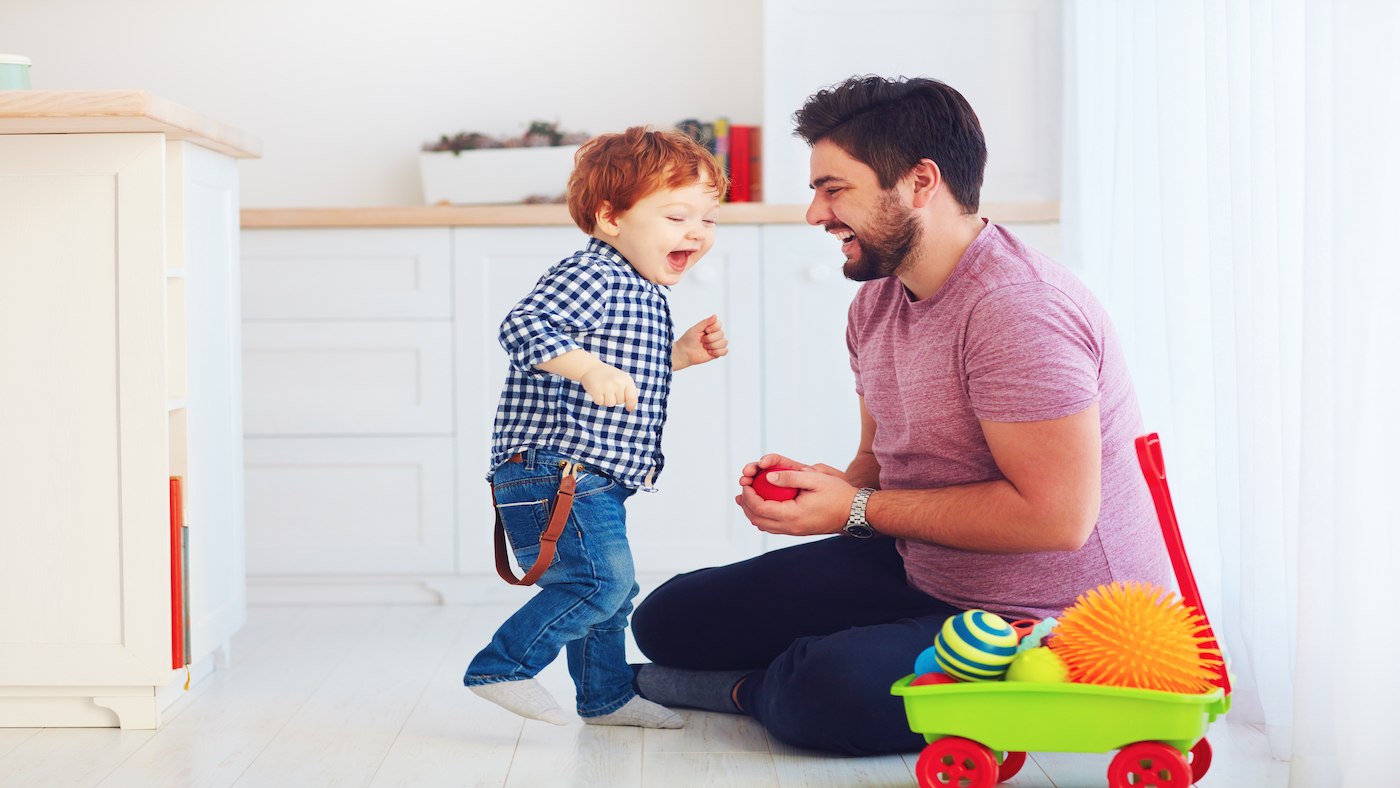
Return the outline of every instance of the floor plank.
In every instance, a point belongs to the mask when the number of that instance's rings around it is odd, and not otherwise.
[[[524,725],[505,788],[643,788],[643,733],[639,728],[575,724],[559,726],[527,719]],[[650,785],[680,786],[701,784],[694,782],[650,783]]]
[[[716,753],[666,752],[668,753],[648,753],[643,768],[642,784],[647,788],[670,788],[678,786],[704,786],[708,788],[771,788],[779,783],[773,759],[768,753]]]
[[[1117,751],[1106,753],[1075,753],[1041,752],[1030,753],[1030,757],[1043,771],[1056,788],[1105,788],[1107,784],[1107,769]]]
[[[644,732],[644,749],[645,753],[708,752],[712,753],[753,752],[766,754],[770,752],[768,737],[762,725],[752,718],[744,715],[725,714],[678,708],[676,712],[687,720],[686,728],[677,729],[649,729]]]
[[[906,788],[917,785],[913,773],[901,755],[866,757],[851,757],[800,749],[769,738],[778,785],[782,788]]]
[[[525,720],[510,712],[473,695],[463,686],[462,678],[470,658],[492,633],[479,625],[483,618],[478,610],[473,619],[468,620],[436,671],[370,784],[370,788],[437,787],[502,788],[510,771]]]
[[[156,731],[146,730],[125,731],[114,728],[46,728],[25,741],[0,760],[0,777],[5,788],[90,788],[98,784],[155,735]]]
[[[1247,786],[1251,788],[1286,788],[1289,780],[1289,763],[1272,759],[1267,738],[1256,726],[1246,723],[1217,722],[1211,726],[1208,736],[1214,755],[1212,764],[1202,782],[1203,788],[1237,786]]]
[[[400,607],[389,609],[365,639],[339,663],[234,784],[240,788],[296,788],[300,786],[365,786],[376,772],[472,609],[460,607]]]
[[[42,729],[34,728],[0,728],[0,760],[16,748],[38,733]]]
[[[387,613],[387,609],[345,607],[316,609],[257,609],[248,628],[261,644],[247,649],[229,671],[216,672],[205,680],[201,695],[100,785],[104,788],[225,788],[238,779],[314,693],[329,674]]]

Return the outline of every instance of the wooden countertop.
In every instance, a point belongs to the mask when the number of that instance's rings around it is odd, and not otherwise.
[[[161,132],[171,139],[185,140],[236,158],[259,158],[262,154],[262,142],[255,137],[142,90],[0,90],[0,134],[16,134]]]
[[[433,206],[413,206],[369,208],[244,208],[241,213],[242,228],[410,227],[415,226],[572,226],[573,222],[563,204],[543,205]],[[749,203],[732,203],[721,206],[720,224],[776,224],[803,223],[807,205]],[[998,223],[1057,222],[1059,218],[1059,202],[1019,202],[1015,203],[982,203],[980,214]]]

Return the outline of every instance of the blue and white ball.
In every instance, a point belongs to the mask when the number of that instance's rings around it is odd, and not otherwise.
[[[935,641],[934,647],[938,662],[947,674],[963,681],[989,681],[1001,678],[1015,656],[1018,643],[1018,635],[1007,622],[997,615],[981,610],[972,610],[947,619]]]

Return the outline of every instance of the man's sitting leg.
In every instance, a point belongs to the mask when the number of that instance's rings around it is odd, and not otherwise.
[[[794,745],[863,754],[918,749],[923,739],[909,732],[900,699],[888,694],[891,683],[912,671],[915,657],[932,642],[943,620],[957,610],[909,586],[893,539],[858,540],[837,537],[768,553],[747,561],[677,576],[649,595],[638,607],[631,624],[639,647],[659,667],[637,690],[650,699],[645,687],[665,695],[664,704],[733,712],[723,700],[737,683],[741,711],[762,720],[779,739]]]

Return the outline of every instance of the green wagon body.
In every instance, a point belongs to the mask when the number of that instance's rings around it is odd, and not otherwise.
[[[1072,683],[982,682],[911,686],[912,674],[896,682],[890,692],[903,697],[911,729],[931,742],[946,736],[959,736],[984,744],[993,751],[1108,752],[1138,741],[1160,741],[1186,753],[1206,734],[1209,724],[1230,708],[1230,700],[1221,689],[1198,695]]]

